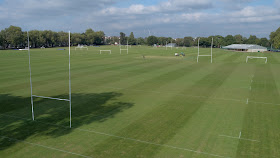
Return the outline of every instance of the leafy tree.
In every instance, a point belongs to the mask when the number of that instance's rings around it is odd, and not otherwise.
[[[180,38],[177,38],[175,41],[176,45],[179,46],[183,46],[184,44],[184,39]]]
[[[270,37],[271,42],[274,48],[279,49],[280,49],[280,26],[275,32],[271,32]]]
[[[42,32],[43,42],[44,40],[45,46],[50,47],[56,46],[55,45],[55,39],[53,31],[49,30],[46,30]]]
[[[248,38],[244,37],[242,38],[243,44],[246,44],[248,40]]]
[[[147,39],[147,44],[150,45],[150,46],[158,43],[158,41],[157,37],[153,36],[149,36]]]
[[[233,36],[231,35],[227,35],[224,39],[224,44],[227,45],[234,44],[235,42],[235,40]]]
[[[5,29],[5,36],[7,43],[8,44],[12,46],[17,47],[21,46],[21,45],[23,42],[23,35],[22,31],[20,27],[14,26],[11,25],[10,27]]]
[[[82,44],[83,35],[79,33],[72,33],[71,36],[71,43],[74,45]]]
[[[95,40],[94,39],[94,44],[99,45],[104,44],[105,36],[105,35],[103,31],[97,31],[99,32],[95,32],[94,36]]]
[[[95,32],[90,28],[91,29],[87,29],[85,33],[85,41],[87,45],[90,45],[95,43],[95,38],[94,40],[95,36]]]
[[[0,46],[4,47],[2,48],[5,49],[5,42],[6,44],[4,36],[4,30],[0,31]]]
[[[120,32],[120,42],[122,45],[126,45],[127,43],[126,37],[125,34],[126,33]]]
[[[260,45],[264,47],[270,47],[270,43],[268,39],[266,38],[261,38],[259,41],[258,45]]]
[[[68,36],[70,35],[66,32],[61,31],[57,33],[58,37],[58,39],[57,44],[60,46],[64,46],[62,47],[67,46],[68,46],[69,41],[68,37],[69,38]]]
[[[205,47],[211,47],[211,43],[212,37],[211,39],[209,38],[201,37],[200,40],[199,44],[200,42],[200,46]]]
[[[30,45],[35,48],[38,46],[39,39],[40,33],[38,30],[31,30],[33,31],[29,31],[29,33]]]
[[[248,44],[255,44],[259,43],[259,39],[254,35],[250,35],[250,36],[246,42]]]
[[[131,45],[135,45],[136,44],[136,40],[134,36],[133,32],[131,32],[129,37],[128,38],[128,44]]]
[[[136,41],[137,45],[144,45],[145,43],[145,39],[141,37],[137,38],[137,43]]]
[[[168,39],[169,38],[163,37],[158,37],[158,44],[162,45],[166,45],[166,43]]]
[[[235,35],[234,38],[236,44],[242,44],[243,43],[243,39],[242,35]]]
[[[184,37],[183,42],[183,46],[189,47],[193,46],[194,39],[193,38],[189,36],[190,37]]]

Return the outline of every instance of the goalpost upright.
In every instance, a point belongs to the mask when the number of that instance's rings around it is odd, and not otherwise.
[[[209,55],[200,55],[199,48],[199,42],[200,38],[198,38],[198,49],[197,62],[197,64],[199,60],[199,56],[210,56],[211,58],[211,64],[212,62],[212,55],[213,49],[212,51],[213,45],[213,39],[212,37],[211,48],[211,54]]]
[[[122,50],[126,50],[128,55],[128,39],[127,42],[126,49],[121,49],[120,47],[120,53],[121,55]]]
[[[31,102],[32,110],[31,108],[32,114],[32,118],[33,122],[35,120],[34,111],[34,104],[33,97],[48,99],[63,101],[65,101],[69,102],[69,124],[71,129],[71,111],[72,113],[71,107],[72,109],[71,104],[71,64],[70,57],[71,53],[70,46],[71,42],[70,41],[70,30],[69,32],[69,97],[68,99],[56,98],[43,96],[33,95],[32,79],[31,62],[30,48],[29,43],[29,34],[27,31],[28,43],[28,48],[29,64],[30,80],[31,96]]]

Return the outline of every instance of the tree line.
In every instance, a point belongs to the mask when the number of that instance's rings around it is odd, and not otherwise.
[[[212,39],[213,37],[213,47],[219,48],[223,46],[226,46],[232,44],[257,44],[265,47],[269,47],[271,46],[271,42],[266,38],[257,38],[256,36],[252,35],[248,38],[241,36],[243,35],[238,35],[232,36],[234,35],[228,35],[225,37],[218,35],[214,36],[204,37],[200,37],[194,38],[189,36],[187,37],[174,39],[170,38],[162,37],[149,36],[147,39],[147,44],[150,45],[157,44],[161,45],[165,45],[166,41],[168,42],[166,43],[176,43],[177,46],[183,46],[188,47],[197,46],[198,44],[198,38],[199,40],[199,45],[202,47],[210,47],[211,45]]]
[[[69,40],[68,38],[69,34],[68,32],[62,32],[64,31],[57,32],[49,30],[39,31],[41,30],[32,30],[28,32],[29,35],[30,45],[32,48],[45,47],[63,47],[68,46]],[[22,30],[20,27],[15,26],[11,26],[0,31],[0,45],[3,49],[10,48],[20,48],[27,47],[27,32]],[[91,29],[87,29],[84,33],[71,33],[71,45],[76,45],[80,44],[87,45],[100,45],[104,44],[104,41],[105,35],[103,31],[98,31],[96,32]]]
[[[199,40],[199,45],[202,47],[210,47],[211,45],[212,39],[213,37],[213,47],[219,48],[223,46],[226,46],[232,44],[255,44],[260,45],[264,47],[270,47],[272,46],[277,49],[280,49],[280,26],[275,32],[271,32],[270,36],[270,40],[264,37],[265,38],[258,38],[258,37],[254,35],[250,35],[248,38],[241,35],[240,34],[236,35],[228,35],[224,37],[219,35],[206,37],[198,37],[194,38],[190,36],[182,38],[178,38],[174,39],[170,37],[162,37],[150,36],[145,38],[139,37],[140,38],[135,38],[133,33],[132,31],[128,37],[126,37],[125,33],[121,32],[119,37],[117,36],[110,37],[110,38],[106,40],[106,43],[110,44],[119,43],[119,42],[123,45],[129,44],[130,45],[147,45],[151,46],[155,44],[160,45],[166,45],[166,43],[176,43],[177,46],[183,46],[188,47],[197,46],[198,44],[198,38]]]
[[[257,44],[266,47],[270,47],[272,46],[277,49],[280,49],[280,26],[275,32],[271,32],[270,39],[264,38],[259,38],[254,35],[251,35],[247,38],[241,35],[228,35],[224,37],[219,35],[206,37],[197,37],[195,38],[190,36],[182,38],[178,38],[174,39],[170,37],[161,37],[151,36],[144,38],[143,37],[135,38],[132,31],[128,37],[124,32],[120,32],[120,36],[105,37],[104,31],[94,31],[92,28],[88,29],[83,33],[71,33],[71,45],[76,45],[80,44],[87,45],[119,44],[119,43],[123,45],[127,44],[132,45],[150,45],[150,46],[155,44],[160,45],[164,45],[167,43],[175,43],[179,46],[191,47],[198,45],[198,38],[200,47],[210,47],[212,39],[213,37],[213,47],[219,48],[225,46],[232,44]],[[64,31],[57,32],[49,30],[39,31],[38,29],[29,31],[30,46],[34,48],[43,47],[53,47],[62,46],[60,47],[68,46],[68,32],[62,32]],[[12,48],[27,47],[27,32],[16,26],[11,26],[0,31],[0,47],[5,48]]]

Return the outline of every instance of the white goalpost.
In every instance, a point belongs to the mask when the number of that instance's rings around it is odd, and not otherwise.
[[[103,52],[109,52],[111,55],[111,50],[100,50],[100,54]]]
[[[127,55],[128,53],[128,40],[127,42],[126,49],[121,49],[121,46],[120,49],[120,53],[121,55],[122,51],[127,51]]]
[[[211,64],[212,62],[212,53],[213,43],[213,39],[212,37],[211,48],[211,54],[209,55],[200,55],[199,49],[199,43],[200,37],[198,40],[198,49],[197,62],[198,64],[199,58],[201,56],[210,56],[211,58]]]
[[[165,48],[167,51],[169,46],[172,51],[173,47],[173,44],[171,39],[171,43],[167,44],[167,40],[166,43]],[[177,49],[179,48],[177,47],[176,47]]]
[[[32,77],[31,64],[31,60],[30,56],[31,56],[30,52],[30,48],[28,47],[29,64],[30,80],[31,97],[32,114],[32,118],[33,122],[35,120],[34,111],[34,106],[33,97],[36,98],[41,98],[54,100],[65,101],[69,102],[69,124],[71,129],[71,69],[70,65],[71,67],[70,56],[71,52],[70,47],[70,30],[69,32],[69,97],[68,99],[56,98],[44,96],[35,95],[33,94],[32,81]],[[28,46],[29,44],[29,33],[27,31],[28,42]]]
[[[251,56],[247,56],[246,59],[246,63],[248,63],[248,59],[255,59],[253,58],[265,59],[265,63],[267,63],[267,57],[261,57]]]

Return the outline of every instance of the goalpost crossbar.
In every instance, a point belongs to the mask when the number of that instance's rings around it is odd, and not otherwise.
[[[246,61],[246,63],[248,63],[248,59],[255,59],[253,58],[265,59],[265,63],[267,63],[267,57],[263,57],[251,56],[247,56]]]
[[[31,107],[32,114],[32,118],[33,122],[35,120],[34,109],[34,104],[33,97],[40,98],[49,99],[54,100],[65,101],[69,102],[69,124],[71,129],[72,110],[71,91],[71,67],[70,56],[71,52],[70,45],[70,30],[69,32],[69,37],[68,35],[69,41],[69,64],[68,62],[69,70],[69,99],[56,98],[43,96],[33,95],[32,79],[31,62],[31,55],[29,46],[28,48],[29,64],[30,81],[31,98],[31,103],[32,109]],[[30,45],[29,42],[29,34],[27,31],[28,45],[28,46]]]
[[[56,98],[43,96],[31,95],[34,97],[47,99],[56,100],[65,101],[69,101],[71,100],[67,99]]]

